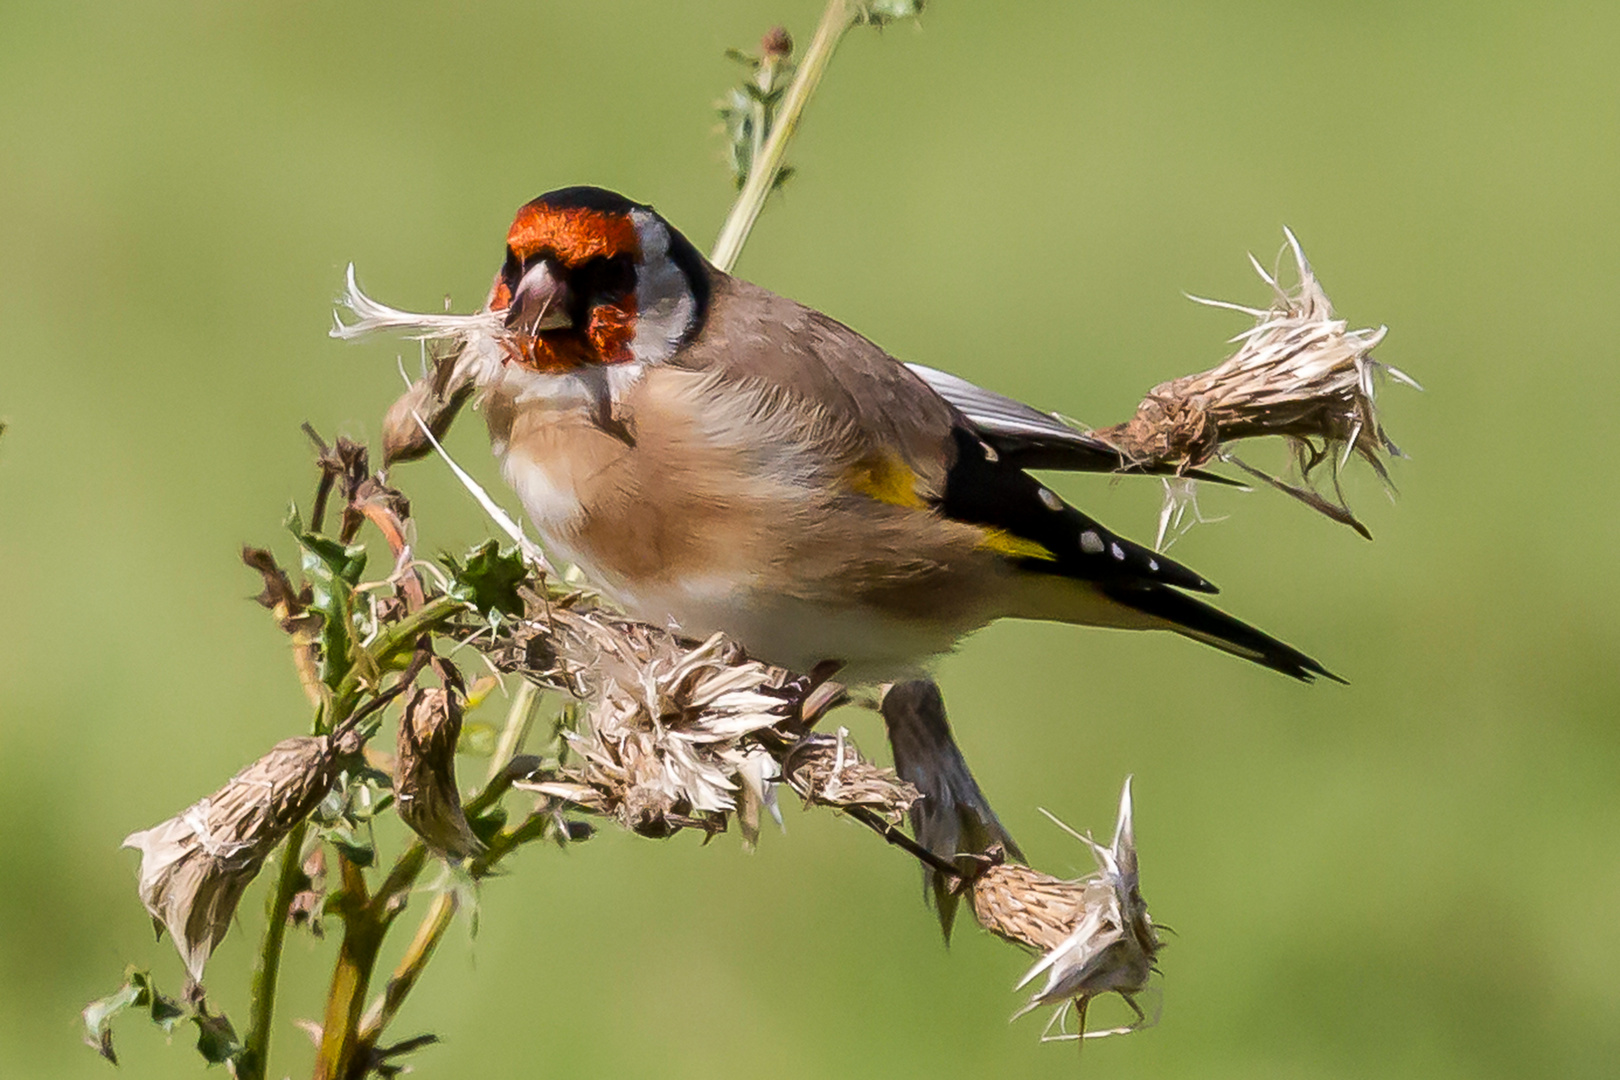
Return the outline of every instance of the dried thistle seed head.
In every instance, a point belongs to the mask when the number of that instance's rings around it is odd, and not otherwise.
[[[465,373],[457,379],[455,356],[447,354],[436,358],[431,371],[411,384],[404,394],[388,409],[383,422],[383,464],[385,468],[396,462],[416,460],[431,453],[433,440],[442,440],[461,409],[472,396],[475,387]]]
[[[1063,880],[1022,865],[1002,864],[991,866],[971,881],[968,895],[975,918],[984,929],[1007,941],[1038,951],[1052,950],[1066,939],[1083,918],[1087,887],[1085,881]]]
[[[753,749],[744,740],[786,718],[792,704],[773,688],[778,672],[743,657],[739,649],[718,635],[694,649],[661,631],[597,611],[573,609],[559,603],[551,612],[544,628],[524,627],[517,636],[539,629],[552,637],[545,680],[593,702],[579,731],[565,733],[572,758],[562,780],[595,790],[595,800],[570,799],[580,805],[611,813],[632,829],[654,835],[697,823],[712,829],[734,810]]]
[[[952,735],[940,689],[931,679],[897,683],[885,692],[881,708],[893,751],[896,773],[921,793],[909,810],[914,837],[923,847],[949,861],[961,854],[984,854],[996,845],[1013,858],[1023,862],[1024,855],[999,820],[972,775]],[[924,871],[945,938],[949,940],[959,899],[958,878],[927,866]]]
[[[898,824],[921,796],[916,787],[900,778],[893,770],[879,767],[865,760],[853,743],[846,728],[840,727],[835,735],[813,734],[799,741],[783,761],[783,775],[788,782],[807,802],[840,808],[865,807],[876,811],[892,824]]]
[[[329,789],[335,777],[337,752],[325,738],[304,737],[284,740],[216,792],[175,817],[127,837],[123,846],[140,850],[139,894],[160,932],[167,928],[193,980],[200,983],[206,960],[225,935],[243,893],[267,857],[293,827],[306,818]]]
[[[396,805],[401,819],[437,854],[454,862],[483,852],[483,845],[473,834],[463,811],[455,776],[454,759],[462,725],[462,711],[456,693],[448,688],[418,688],[409,699],[399,721],[394,778]]]
[[[1044,954],[1017,984],[1020,989],[1044,973],[1046,981],[1016,1016],[1047,1004],[1060,1007],[1052,1022],[1060,1029],[1069,1009],[1078,1004],[1082,1020],[1088,1000],[1105,993],[1117,993],[1137,1014],[1137,1022],[1125,1028],[1088,1033],[1093,1036],[1134,1030],[1146,1021],[1134,997],[1145,989],[1161,945],[1140,892],[1133,825],[1131,783],[1126,779],[1113,841],[1107,848],[1057,822],[1064,829],[1089,847],[1099,863],[1098,872],[1058,889],[1052,881],[1031,881],[1028,891],[1020,891],[1013,879],[1004,880],[996,901],[998,914],[1005,920],[1007,911],[1016,912],[1011,922],[1030,944],[1040,935]],[[1030,911],[1075,900],[1063,938],[1050,944],[1057,920],[1027,917]],[[979,914],[979,888],[974,884],[975,913]],[[1071,1036],[1060,1034],[1058,1038],[1087,1037],[1083,1030]]]
[[[1257,325],[1232,340],[1240,344],[1237,352],[1212,370],[1163,383],[1151,390],[1130,422],[1094,432],[1137,464],[1170,466],[1184,472],[1221,456],[1324,513],[1365,533],[1337,491],[1337,473],[1353,454],[1360,457],[1388,484],[1387,457],[1402,455],[1384,429],[1375,402],[1376,381],[1382,373],[1417,387],[1407,375],[1373,359],[1370,352],[1384,339],[1386,328],[1350,330],[1346,321],[1334,317],[1332,307],[1293,233],[1285,232],[1299,281],[1289,292],[1251,256],[1253,266],[1274,294],[1267,310],[1196,298],[1200,302],[1253,315]],[[1279,435],[1293,444],[1305,486],[1285,483],[1231,458],[1231,445],[1242,439]],[[1310,485],[1320,465],[1326,465],[1336,498],[1331,500]]]

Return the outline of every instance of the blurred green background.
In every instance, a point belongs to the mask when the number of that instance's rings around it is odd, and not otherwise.
[[[1224,587],[1227,607],[1318,656],[1353,684],[1306,687],[1171,637],[1004,624],[979,634],[939,667],[961,743],[1004,819],[1043,869],[1082,873],[1090,857],[1035,813],[1044,805],[1080,828],[1109,829],[1121,778],[1136,774],[1145,895],[1168,925],[1162,1023],[1145,1034],[1088,1045],[1086,1068],[1106,1076],[1612,1076],[1620,1057],[1620,508],[1612,475],[1620,241],[1620,7],[1586,4],[938,3],[922,24],[848,39],[791,155],[801,172],[764,215],[739,272],[836,315],[894,351],[1097,424],[1123,419],[1151,384],[1217,362],[1243,317],[1190,305],[1179,291],[1261,303],[1245,251],[1269,261],[1291,225],[1346,318],[1392,329],[1379,355],[1427,384],[1384,395],[1391,432],[1415,460],[1398,464],[1399,502],[1354,470],[1348,492],[1378,538],[1371,544],[1274,494],[1208,493],[1204,511],[1231,519],[1194,530],[1174,551]],[[110,1075],[79,1039],[77,1010],[137,962],[178,990],[179,962],[151,937],[119,839],[180,809],[307,718],[284,648],[236,554],[244,540],[288,549],[279,522],[288,498],[307,499],[313,471],[299,423],[374,438],[410,344],[341,345],[324,333],[348,260],[375,297],[419,310],[481,302],[513,208],[544,189],[595,182],[652,202],[705,247],[731,199],[711,105],[739,72],[721,56],[780,20],[807,43],[815,0],[737,3],[7,4],[0,8],[0,579],[0,1069],[7,1078]],[[485,890],[479,935],[453,934],[396,1029],[446,1037],[418,1059],[419,1076],[1074,1076],[1073,1047],[1038,1046],[1039,1019],[1007,1025],[1025,958],[968,927],[946,951],[907,861],[847,821],[793,810],[751,857],[731,835],[707,847],[610,835],[567,854],[535,849]],[[297,935],[290,944],[273,1071],[303,1075],[312,1054],[291,1020],[316,1016],[333,947]],[[435,462],[400,469],[430,548],[458,549],[486,534],[486,522]],[[1113,527],[1151,539],[1158,486],[1071,478],[1062,490]],[[174,1077],[203,1069],[187,1045],[126,1019],[119,1030],[125,1077]],[[240,1019],[261,890],[210,967],[214,993]],[[451,438],[461,460],[497,484],[476,417]],[[853,713],[856,736],[877,751],[881,728]]]

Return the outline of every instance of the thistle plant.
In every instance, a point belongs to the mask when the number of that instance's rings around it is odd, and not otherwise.
[[[119,1012],[139,1009],[167,1030],[186,1019],[199,1027],[198,1051],[242,1077],[264,1077],[280,953],[289,925],[341,924],[329,995],[318,1032],[317,1078],[393,1075],[403,1056],[432,1042],[427,1034],[385,1044],[390,1024],[471,890],[522,847],[589,840],[593,817],[653,839],[693,830],[712,837],[736,829],[751,843],[784,786],[806,803],[846,813],[919,860],[953,898],[965,894],[984,926],[1069,970],[1077,947],[1092,970],[1127,923],[1114,892],[1006,866],[1004,846],[949,860],[898,828],[920,800],[946,797],[865,758],[844,728],[823,732],[817,726],[846,696],[837,684],[763,665],[720,636],[698,643],[619,616],[591,596],[529,564],[518,548],[486,543],[459,558],[421,559],[406,540],[416,529],[403,495],[370,472],[364,449],[342,438],[318,455],[321,475],[310,521],[290,515],[301,571],[289,572],[262,548],[244,551],[244,561],[266,583],[261,600],[291,640],[295,672],[315,698],[310,734],[279,742],[214,794],[126,841],[141,852],[140,898],[179,951],[188,977],[181,995],[165,996],[147,971],[133,971],[119,991],[85,1009],[93,1045],[116,1061],[110,1023]],[[515,693],[490,778],[463,800],[453,761],[477,669],[565,702],[542,745],[525,746],[538,699]],[[245,1032],[211,1005],[203,985],[209,956],[233,924],[243,893],[280,848]],[[449,866],[400,966],[369,1001],[379,948],[435,862]],[[1042,1004],[1141,989],[1152,964],[1119,968],[1111,954],[1100,963],[1112,974],[1043,991]],[[416,837],[388,863],[377,845],[373,822],[392,812]],[[338,535],[322,532],[328,498],[340,494]],[[366,576],[379,543],[387,551],[381,577]],[[376,742],[392,721],[395,754],[382,754]],[[1027,913],[1038,909],[1046,922],[1031,930]]]
[[[265,749],[218,790],[124,842],[139,852],[138,897],[181,956],[180,986],[141,968],[83,1013],[88,1042],[115,1063],[114,1019],[141,1015],[167,1032],[191,1024],[199,1054],[243,1080],[265,1079],[287,933],[333,938],[330,986],[312,1034],[318,1080],[355,1080],[404,1072],[437,1035],[391,1030],[456,917],[475,903],[481,885],[522,850],[584,844],[604,825],[649,838],[737,833],[752,846],[785,794],[856,820],[920,866],[946,936],[964,904],[980,927],[1034,955],[1020,988],[1040,982],[1023,1009],[1053,1008],[1048,1039],[1122,1033],[1147,1021],[1136,1001],[1156,970],[1161,943],[1140,890],[1130,782],[1108,845],[1074,832],[1098,862],[1096,873],[1068,881],[1029,868],[957,751],[937,688],[927,681],[889,686],[878,704],[894,751],[892,768],[865,752],[829,716],[852,697],[824,671],[792,672],[760,663],[721,635],[699,642],[623,617],[551,561],[443,451],[438,439],[474,395],[474,367],[502,358],[502,326],[495,316],[405,313],[365,297],[351,273],[335,337],[397,329],[423,340],[428,368],[387,413],[377,471],[367,446],[307,431],[315,448],[315,491],[285,519],[295,563],[255,546],[241,556],[262,587],[257,600],[284,634],[311,711],[303,731]],[[1260,475],[1230,453],[1237,440],[1275,433],[1305,447],[1304,472],[1353,452],[1384,474],[1383,454],[1395,452],[1372,407],[1370,357],[1383,332],[1349,332],[1335,320],[1296,243],[1301,285],[1264,310],[1236,356],[1215,370],[1156,387],[1130,423],[1092,433],[1128,472],[1143,464],[1183,477],[1219,460]],[[756,55],[735,54],[747,76],[720,106],[738,198],[713,249],[716,265],[731,267],[768,196],[788,179],[786,148],[843,35],[918,14],[917,0],[831,0],[802,58],[785,31],[771,31]],[[455,556],[426,557],[409,501],[386,468],[438,451],[506,535]],[[240,1027],[209,998],[210,956],[236,925],[245,893],[263,875],[265,914]],[[509,702],[481,782],[466,788],[455,763],[473,709],[491,710],[500,690]],[[1085,1031],[1086,1006],[1103,994],[1119,994],[1138,1018],[1130,1027]],[[381,947],[402,921],[415,924],[401,961],[386,977],[376,971]],[[375,824],[393,815],[412,837],[400,850],[384,850]],[[1315,505],[1326,499],[1266,477]]]

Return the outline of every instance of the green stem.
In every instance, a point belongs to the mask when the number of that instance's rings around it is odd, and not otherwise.
[[[263,1080],[267,1075],[269,1043],[289,911],[301,878],[301,851],[309,826],[303,821],[292,829],[284,844],[276,887],[267,900],[267,920],[251,980],[249,1028],[244,1040],[244,1052],[237,1068],[239,1080]],[[340,995],[355,997],[356,1016],[386,923],[379,924],[365,903],[363,878],[347,859],[342,859],[345,887],[358,902],[346,912],[346,931],[327,1016],[330,1023],[333,1004]],[[461,601],[442,596],[388,629],[371,646],[378,667],[394,662],[402,652],[412,649],[421,634],[442,624],[466,606]],[[340,682],[329,706],[317,710],[316,729],[330,731],[353,714],[364,689],[358,669],[353,667]],[[424,854],[407,852],[395,869],[409,875],[395,891],[407,888],[420,868]],[[368,929],[375,941],[366,942]],[[364,924],[356,935],[356,921]],[[369,948],[370,964],[363,961]]]
[[[711,261],[721,269],[729,272],[735,264],[750,232],[772,190],[805,107],[816,89],[845,33],[857,22],[860,9],[857,0],[829,0],[810,45],[775,115],[775,122],[762,150],[751,159],[749,175],[722,228],[711,253]]]
[[[450,596],[440,596],[381,632],[368,648],[376,668],[383,669],[397,661],[401,655],[414,649],[421,634],[437,628],[453,616],[467,608],[465,602]],[[361,665],[353,665],[340,681],[334,691],[337,702],[331,721],[332,727],[342,721],[352,709],[364,687]]]
[[[360,1025],[359,1036],[360,1045],[366,1049],[374,1047],[382,1032],[394,1018],[405,998],[414,987],[450,925],[458,905],[453,890],[438,895],[416,932],[411,943],[387,984],[383,994],[368,1009]]]
[[[522,679],[511,702],[506,723],[498,739],[490,764],[486,782],[492,782],[504,771],[515,756],[520,752],[531,729],[538,700],[538,686],[526,679]]]
[[[345,927],[329,991],[314,1075],[317,1080],[341,1080],[351,1075],[359,1049],[357,1035],[358,1022],[386,927],[375,917],[361,868],[340,853],[338,857],[341,870],[343,894],[339,901]]]
[[[267,922],[252,975],[249,1026],[244,1042],[244,1052],[237,1066],[238,1080],[262,1080],[267,1074],[269,1039],[290,906],[301,877],[301,851],[308,828],[307,822],[300,822],[285,839],[276,887],[266,902]]]
[[[455,892],[449,891],[438,895],[419,925],[405,954],[391,976],[382,994],[366,1011],[358,1029],[357,1054],[369,1054],[421,976],[452,922],[458,906]],[[544,835],[547,817],[536,813],[514,829],[504,831],[494,838],[485,852],[468,865],[468,875],[477,881],[487,876],[504,857],[523,844]],[[510,786],[510,778],[498,778],[466,805],[473,812],[486,808]],[[380,891],[373,905],[385,902],[386,895]],[[422,848],[418,843],[400,862]],[[388,882],[394,882],[396,875],[391,874]]]

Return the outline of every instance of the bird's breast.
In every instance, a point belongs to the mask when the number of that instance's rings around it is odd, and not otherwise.
[[[900,659],[938,653],[962,633],[994,616],[992,557],[979,548],[980,530],[943,520],[916,497],[886,498],[890,484],[860,482],[871,452],[814,410],[788,411],[771,395],[737,387],[716,394],[714,382],[693,374],[654,370],[622,404],[627,437],[607,431],[590,411],[529,402],[488,409],[492,435],[506,477],[545,542],[634,617],[697,637],[723,630],[761,658],[794,666],[822,658],[882,658],[882,668],[897,670]]]

